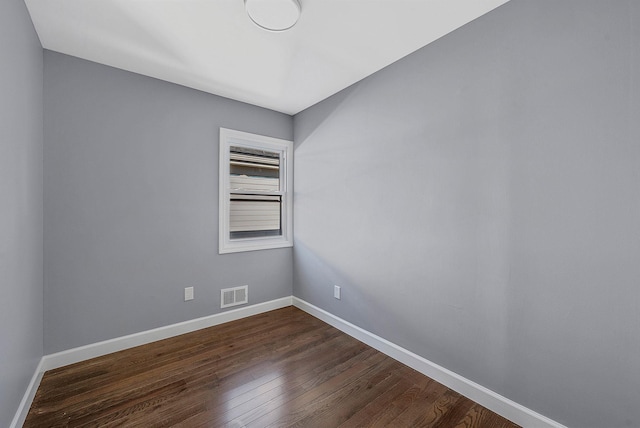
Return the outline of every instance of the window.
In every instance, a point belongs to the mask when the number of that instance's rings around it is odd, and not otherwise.
[[[222,128],[220,128],[220,141],[219,240],[219,254],[224,253],[286,247],[292,246],[292,167],[293,142]]]

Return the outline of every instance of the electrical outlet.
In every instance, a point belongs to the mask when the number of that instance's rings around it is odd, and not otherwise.
[[[194,287],[186,287],[184,290],[184,301],[194,300]]]
[[[334,298],[338,299],[339,301],[341,298],[341,287],[337,285],[334,285]]]

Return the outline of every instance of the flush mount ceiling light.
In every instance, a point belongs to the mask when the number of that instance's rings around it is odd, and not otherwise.
[[[287,30],[293,27],[299,19],[301,11],[299,0],[245,0],[245,8],[251,20],[257,25],[265,30],[278,32]]]

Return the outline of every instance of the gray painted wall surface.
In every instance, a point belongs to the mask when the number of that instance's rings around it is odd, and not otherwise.
[[[586,427],[640,426],[640,92],[640,3],[636,1],[512,1],[295,117],[295,212],[294,295],[306,300],[566,425]],[[342,285],[342,301],[332,299],[332,284]]]
[[[42,302],[43,296],[42,239],[42,165],[43,137],[42,90],[43,68],[42,49],[23,1],[19,0],[2,0],[0,4],[0,291],[3,295],[0,299],[0,427],[9,426],[43,352],[43,331]]]
[[[249,284],[249,303],[253,304],[292,295],[292,250],[285,249],[218,255],[218,144],[219,126],[288,139],[292,138],[292,120],[289,116],[45,50],[45,128],[46,140],[44,156],[45,354],[220,312],[220,288]],[[195,286],[195,301],[183,302],[183,288]]]

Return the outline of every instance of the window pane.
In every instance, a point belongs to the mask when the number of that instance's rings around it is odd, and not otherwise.
[[[249,237],[272,236],[281,235],[281,196],[253,195],[232,194],[230,204],[230,239]]]
[[[280,190],[280,153],[235,146],[230,147],[230,185],[231,191],[245,190],[271,192]]]
[[[267,236],[278,236],[282,234],[281,225],[281,209],[282,201],[280,195],[250,194],[242,192],[278,192],[280,188],[280,153],[237,146],[230,146],[230,193],[229,231],[231,239]]]

